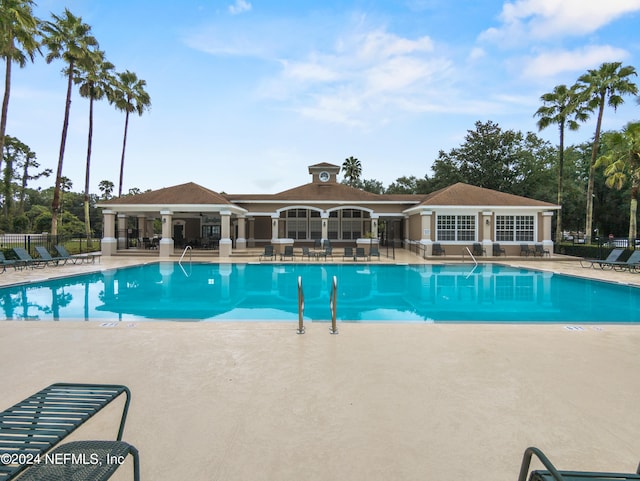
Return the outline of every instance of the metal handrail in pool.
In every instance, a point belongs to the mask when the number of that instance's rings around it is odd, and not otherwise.
[[[332,318],[332,324],[330,330],[330,334],[338,334],[338,330],[336,324],[337,302],[337,277],[333,276],[332,288],[330,298],[330,307]]]
[[[304,308],[304,294],[302,282],[302,278],[300,275],[298,278],[298,325],[297,334],[305,334],[305,329],[303,324]]]

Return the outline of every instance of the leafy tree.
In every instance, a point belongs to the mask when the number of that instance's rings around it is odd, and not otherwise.
[[[629,227],[628,233],[629,245],[632,245],[637,236],[637,215],[638,193],[640,185],[640,122],[630,123],[620,132],[610,133],[603,137],[603,141],[609,149],[607,153],[599,157],[595,164],[596,168],[603,166],[607,186],[621,190],[627,183],[631,184],[630,194]]]
[[[408,177],[404,176],[397,178],[395,182],[392,182],[386,190],[386,194],[428,194],[431,190],[429,186],[430,183],[427,177],[419,179],[412,175]]]
[[[52,14],[53,20],[45,22],[42,28],[44,33],[43,44],[49,50],[45,60],[49,63],[56,59],[61,59],[69,65],[64,71],[68,78],[67,92],[64,117],[54,192],[52,203],[51,233],[56,236],[58,228],[57,224],[60,207],[60,194],[64,156],[71,104],[72,88],[77,65],[86,62],[87,57],[95,56],[94,48],[98,48],[98,42],[90,33],[92,27],[82,22],[81,17],[76,17],[66,8],[62,17]]]
[[[102,198],[103,200],[107,200],[111,199],[114,188],[114,183],[108,180],[102,180],[99,184],[99,189],[102,193]]]
[[[356,187],[359,181],[362,174],[362,166],[360,161],[352,156],[346,158],[342,165],[343,174],[345,178],[344,183],[352,187]]]
[[[14,61],[21,67],[25,67],[28,59],[33,61],[36,53],[39,52],[38,37],[38,19],[33,16],[32,9],[34,2],[30,0],[1,0],[0,5],[0,55],[5,59],[5,87],[0,120],[0,152],[3,152],[8,114],[8,108],[10,96],[12,67]]]
[[[27,191],[27,185],[30,180],[36,180],[42,177],[48,177],[53,173],[52,169],[45,169],[39,172],[34,175],[30,173],[30,169],[40,167],[40,166],[36,159],[36,154],[29,149],[29,150],[24,153],[26,154],[17,160],[17,167],[22,168],[21,185],[19,191],[18,214],[23,214],[25,210],[24,203],[25,205],[25,198]]]
[[[539,118],[537,125],[540,131],[551,125],[556,124],[559,130],[559,154],[557,184],[557,204],[563,206],[564,159],[564,154],[565,148],[564,144],[565,128],[567,127],[571,130],[576,130],[580,127],[578,121],[585,121],[588,117],[585,107],[578,102],[578,98],[575,87],[569,88],[565,85],[557,85],[551,93],[546,93],[541,96],[542,105],[535,114]],[[562,242],[562,208],[556,212],[556,243]]]
[[[624,103],[623,95],[637,95],[638,91],[637,85],[630,81],[630,77],[637,75],[634,66],[627,66],[623,67],[621,62],[613,62],[611,63],[604,63],[597,69],[591,69],[585,74],[579,77],[576,87],[582,103],[590,110],[598,112],[589,173],[589,178],[586,195],[586,214],[585,231],[587,243],[591,242],[593,218],[593,199],[595,176],[595,165],[598,152],[604,109],[607,104],[615,110]]]
[[[136,74],[127,70],[127,71],[118,74],[119,80],[114,91],[113,101],[117,109],[125,112],[125,122],[120,169],[118,197],[122,196],[124,165],[128,126],[130,113],[137,112],[141,117],[145,110],[149,110],[151,106],[151,102],[149,94],[145,91],[146,81],[137,78]]]
[[[89,210],[90,192],[90,171],[93,130],[93,115],[94,101],[99,100],[109,95],[115,82],[115,78],[111,72],[116,67],[105,59],[104,51],[96,50],[94,55],[84,57],[79,61],[77,71],[74,78],[74,82],[80,86],[79,91],[81,96],[89,99],[89,122],[85,176],[84,199],[84,207],[85,235],[89,241],[91,235],[90,214]]]
[[[463,144],[447,153],[441,150],[433,166],[434,176],[433,180],[425,179],[427,185],[434,189],[439,189],[458,182],[462,182],[486,188],[519,195],[527,195],[529,189],[527,180],[533,172],[548,169],[550,145],[533,134],[524,134],[511,130],[503,131],[496,123],[489,121],[485,123],[478,121],[475,125],[476,129],[467,133]]]

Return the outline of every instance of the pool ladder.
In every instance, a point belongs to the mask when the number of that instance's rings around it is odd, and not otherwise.
[[[336,323],[337,311],[337,277],[333,276],[330,298],[331,323],[330,332],[332,334],[338,334],[338,331]],[[305,334],[304,321],[304,293],[302,281],[302,277],[300,275],[298,278],[298,325],[297,334]]]

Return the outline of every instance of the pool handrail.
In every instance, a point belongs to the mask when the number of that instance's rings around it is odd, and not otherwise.
[[[338,330],[336,325],[337,303],[337,277],[333,276],[332,284],[332,288],[330,298],[330,308],[331,312],[332,320],[330,331],[331,334],[338,334]]]
[[[298,276],[298,325],[297,334],[305,334],[305,329],[303,324],[304,312],[304,294],[302,280],[302,276]]]

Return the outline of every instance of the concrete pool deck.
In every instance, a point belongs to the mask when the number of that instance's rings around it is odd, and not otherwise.
[[[339,335],[329,335],[327,323],[308,323],[306,335],[296,335],[292,323],[186,323],[156,322],[108,324],[101,322],[0,322],[3,387],[0,391],[0,410],[54,382],[125,383],[133,393],[124,439],[140,449],[142,480],[354,480],[516,480],[523,450],[533,444],[544,450],[559,468],[634,472],[640,459],[640,327],[623,325],[339,324]],[[2,274],[1,284],[155,261],[149,258],[103,257],[101,264],[68,266]],[[532,261],[509,259],[506,263],[638,284],[640,275],[582,268],[572,260]],[[117,432],[118,412],[110,407],[77,431],[71,439],[112,439]],[[112,480],[131,479],[130,465],[121,468]],[[425,262],[402,251],[394,262]]]

